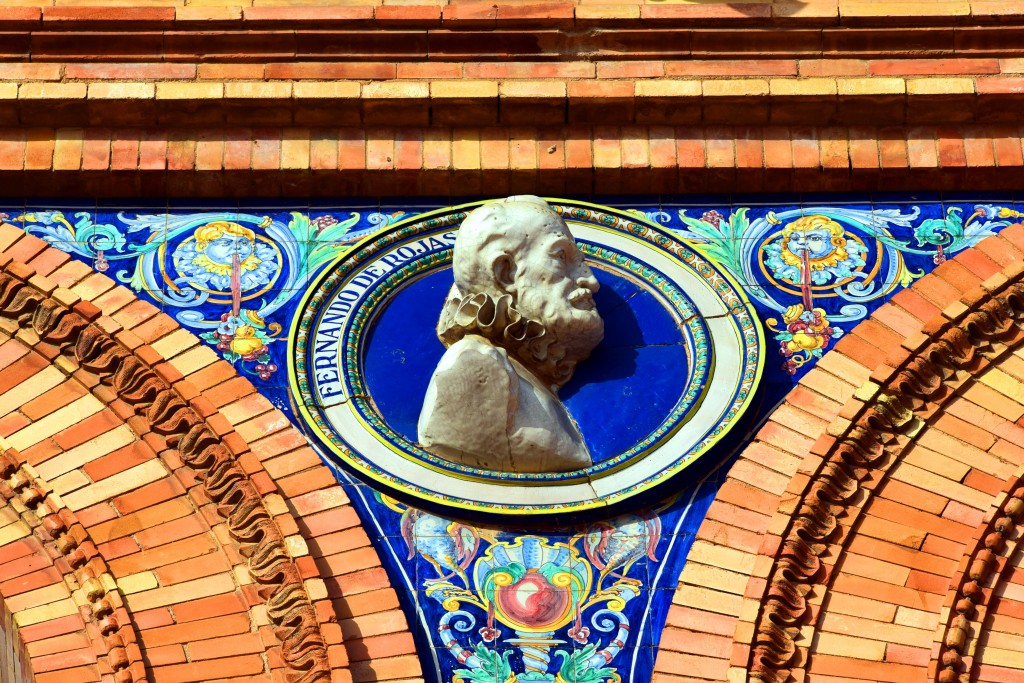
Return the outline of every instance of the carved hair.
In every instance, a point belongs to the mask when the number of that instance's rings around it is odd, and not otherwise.
[[[538,225],[563,221],[542,198],[529,195],[513,196],[486,204],[472,211],[463,222],[457,235],[453,261],[453,271],[455,282],[463,293],[484,292],[495,298],[505,295],[505,290],[495,277],[494,266],[497,260],[504,256],[514,257],[526,248],[533,235],[533,229]],[[536,211],[537,222],[528,221],[525,226],[522,213],[523,209]]]

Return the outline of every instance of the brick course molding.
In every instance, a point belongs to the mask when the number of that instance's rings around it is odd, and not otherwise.
[[[33,271],[6,258],[5,272],[0,273],[0,316],[38,334],[38,347],[51,347],[51,355],[71,358],[116,393],[181,455],[203,483],[204,490],[216,506],[248,562],[250,574],[260,584],[259,595],[266,601],[268,614],[281,644],[289,681],[304,683],[331,679],[327,649],[299,571],[286,548],[283,535],[263,503],[258,492],[233,455],[201,417],[171,386],[103,330],[91,323],[100,316],[100,310],[88,302],[79,302],[69,309],[29,284]],[[108,593],[101,579],[106,572],[93,547],[79,548],[73,518],[62,518],[55,509],[41,523],[74,568],[84,565],[75,577],[92,604],[92,610],[108,648],[108,661],[118,683],[146,680],[130,624],[127,614],[120,616],[128,630],[127,635],[118,631],[119,621],[113,613],[121,604],[116,592]],[[45,487],[23,467],[16,469],[16,452],[0,454],[0,474],[6,481],[0,492],[8,500],[18,494],[25,505],[44,503]]]
[[[1020,124],[1024,15],[1015,3],[990,0],[899,3],[850,1],[700,4],[558,2],[505,6],[474,2],[425,5],[250,6],[246,1],[172,7],[77,6],[56,0],[55,7],[4,7],[0,15],[0,178],[11,195],[58,194],[104,196],[361,196],[515,194],[709,192],[729,185],[746,192],[957,189],[967,185],[1014,189],[1024,177]]]

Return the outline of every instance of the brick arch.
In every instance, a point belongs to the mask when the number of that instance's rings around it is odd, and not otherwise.
[[[1024,310],[1024,226],[1017,225],[957,256],[895,297],[840,341],[789,395],[733,465],[698,534],[677,589],[655,667],[657,680],[866,680],[906,681],[1007,680],[1022,676],[1024,661],[1007,656],[1015,618],[1010,598],[1021,573],[1014,547],[1024,509],[1015,502],[1024,454]]]
[[[50,582],[52,595],[24,590],[22,574],[5,583],[0,561],[0,594],[7,600],[39,680],[193,681],[221,679],[370,682],[421,677],[410,631],[379,560],[344,491],[284,415],[199,340],[133,293],[11,225],[0,227],[0,413],[0,494],[17,510],[28,510],[23,525],[38,536],[38,543],[10,537],[10,526],[0,525],[0,559],[38,564],[53,556],[52,564],[29,576]],[[55,596],[26,617],[21,603]],[[59,545],[74,554],[73,562],[56,550]],[[114,616],[118,631],[101,619]]]

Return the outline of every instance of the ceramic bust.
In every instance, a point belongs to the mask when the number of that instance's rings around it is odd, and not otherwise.
[[[570,379],[577,363],[587,358],[603,337],[603,322],[592,298],[599,286],[563,220],[542,199],[532,196],[515,196],[479,207],[468,215],[458,233],[454,247],[453,268],[454,282],[441,312],[436,333],[447,348],[431,379],[418,423],[418,439],[426,449],[449,460],[481,469],[526,473],[574,471],[593,464],[577,426],[558,397],[558,389]]]

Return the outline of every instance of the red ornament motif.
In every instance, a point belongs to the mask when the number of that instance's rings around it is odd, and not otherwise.
[[[511,620],[532,628],[542,629],[559,621],[569,610],[571,597],[568,590],[555,588],[545,576],[533,570],[529,570],[523,577],[513,584],[501,587],[496,591],[495,600],[500,611]]]

